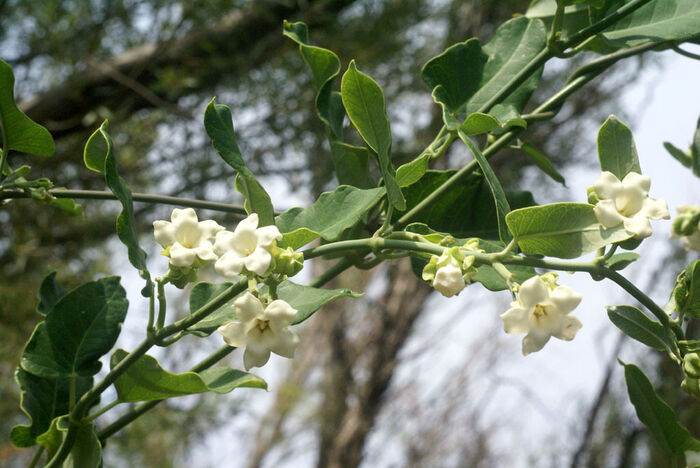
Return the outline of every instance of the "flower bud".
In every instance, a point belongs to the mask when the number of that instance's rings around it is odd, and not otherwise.
[[[202,265],[193,265],[189,267],[180,267],[170,264],[169,268],[166,274],[162,279],[172,284],[182,290],[187,284],[197,282],[197,268]]]
[[[700,379],[696,378],[686,377],[681,384],[681,388],[687,393],[699,400],[700,400]]]
[[[684,356],[683,362],[683,370],[685,374],[689,377],[696,379],[700,379],[700,355],[697,353],[689,353]]]
[[[290,247],[283,249],[276,247],[272,251],[273,272],[291,277],[302,271],[304,258],[302,253],[297,253]]]

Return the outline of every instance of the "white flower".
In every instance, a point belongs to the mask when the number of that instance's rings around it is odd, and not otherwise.
[[[199,222],[196,213],[192,208],[176,209],[172,211],[171,222],[159,220],[153,222],[155,239],[166,251],[165,255],[169,256],[171,264],[178,267],[184,267],[191,266],[197,257],[204,262],[218,259],[213,249],[213,245],[210,239],[218,232],[225,229],[214,221],[210,220]]]
[[[604,227],[611,228],[623,224],[626,231],[638,239],[649,237],[652,231],[649,219],[670,219],[667,203],[663,200],[656,200],[648,197],[648,191],[650,187],[650,178],[634,172],[630,172],[620,181],[615,175],[608,171],[604,171],[594,185],[595,192],[600,200],[593,209],[598,220]]]
[[[539,276],[535,276],[525,281],[520,287],[518,294],[518,300],[511,303],[511,308],[500,316],[504,323],[505,333],[514,334],[526,333],[522,343],[522,354],[526,355],[541,350],[549,340],[553,336],[559,339],[569,341],[573,339],[582,325],[578,318],[570,314],[578,305],[583,297],[567,286],[557,286],[550,289],[545,281]]]
[[[686,223],[678,223],[678,221],[685,221],[689,224],[692,220],[700,211],[700,207],[697,205],[679,205],[677,208],[677,213],[678,217],[674,220],[673,227],[671,231],[671,238],[681,237],[685,250],[693,250],[700,251],[700,222],[696,223],[692,228],[692,234],[684,235],[680,232],[676,232],[677,224],[682,225]]]
[[[294,319],[297,311],[286,302],[282,300],[275,300],[265,307],[259,299],[248,291],[234,302],[233,307],[239,321],[225,324],[218,328],[228,346],[245,347],[244,362],[246,370],[255,367],[260,367],[267,363],[271,352],[291,359],[299,342],[298,336],[288,328]]]
[[[433,282],[433,287],[439,292],[446,297],[451,297],[462,291],[466,286],[462,271],[457,261],[450,257],[446,265],[437,269]],[[438,264],[444,261],[445,254],[438,259]]]
[[[698,466],[700,466],[700,452],[696,451],[685,451],[684,456],[685,454],[686,463],[688,468],[694,468]]]
[[[276,226],[265,226],[258,229],[258,215],[254,213],[239,223],[234,232],[224,231],[217,233],[214,246],[214,250],[220,257],[215,264],[215,269],[220,275],[229,278],[239,275],[244,267],[249,271],[261,276],[265,274],[270,265],[272,258],[269,249],[273,246],[274,242],[282,239],[282,235]]]

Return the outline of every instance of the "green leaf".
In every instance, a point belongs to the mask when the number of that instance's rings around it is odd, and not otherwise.
[[[331,155],[334,163],[335,171],[339,184],[344,185],[350,185],[362,189],[369,189],[377,186],[370,173],[369,166],[370,151],[365,147],[360,147],[337,141],[331,141]]]
[[[675,146],[669,142],[663,142],[663,146],[669,153],[672,156],[684,166],[690,168],[692,163],[692,159],[691,156],[679,148]]]
[[[353,60],[342,78],[341,85],[342,101],[351,121],[364,140],[377,155],[382,176],[386,186],[389,201],[398,211],[406,208],[405,201],[395,178],[395,171],[390,159],[390,153],[392,141],[389,122],[387,118],[384,96],[380,87],[372,78],[358,71]]]
[[[609,244],[622,241],[631,237],[622,226],[606,229],[597,220],[592,205],[581,203],[556,203],[554,204],[524,208],[513,211],[506,216],[506,221],[510,230],[523,253],[530,255],[536,254],[568,259],[576,258]]]
[[[296,249],[319,237],[329,241],[337,240],[345,230],[356,224],[368,210],[372,208],[381,199],[385,192],[383,187],[364,190],[349,186],[341,186],[331,192],[325,192],[311,205],[305,208],[292,208],[279,215],[276,219],[276,224],[283,236],[282,247],[290,246]]]
[[[431,156],[429,153],[425,152],[413,160],[401,166],[397,170],[397,181],[400,187],[406,187],[412,185],[422,178],[425,173],[426,173]]]
[[[124,373],[114,383],[119,401],[126,402],[133,402],[157,400],[212,391],[219,394],[227,393],[239,387],[259,388],[266,389],[267,385],[263,380],[252,374],[222,366],[213,367],[199,373],[191,372],[176,374],[165,371],[160,365],[156,359],[148,355],[143,355]],[[111,357],[110,364],[113,369],[121,361],[128,356],[127,352],[118,348]]]
[[[69,216],[83,216],[83,207],[79,204],[76,203],[74,199],[68,198],[53,198],[49,203],[49,205],[57,208]]]
[[[627,252],[625,253],[616,254],[609,258],[605,263],[607,267],[617,271],[622,270],[635,261],[642,257],[638,254],[633,252]]]
[[[481,283],[484,287],[491,291],[499,291],[509,289],[505,279],[489,265],[481,265],[477,267],[477,273],[472,279],[477,282]],[[514,265],[508,265],[507,269],[514,274],[517,282],[521,284],[526,280],[538,274],[533,267]],[[506,246],[501,242],[479,239],[479,248],[483,249],[486,253],[494,253],[502,251]]]
[[[445,106],[447,110],[454,113],[467,102],[469,98],[475,94],[480,87],[484,68],[488,57],[482,50],[478,39],[473,38],[461,43],[455,44],[447,49],[441,54],[428,61],[422,69],[422,78],[432,91],[436,102]]]
[[[293,324],[300,323],[312,315],[324,305],[334,300],[349,297],[356,298],[362,296],[347,289],[323,289],[300,285],[287,280],[279,284],[277,291],[278,297],[288,303],[298,311]],[[222,325],[236,319],[236,315],[232,306],[238,296],[237,296],[215,311],[206,318],[186,330],[186,332],[202,337],[208,336]],[[204,292],[211,291],[211,298],[216,296],[215,292],[221,287],[218,285],[200,286],[201,302],[206,300]],[[263,285],[260,292],[267,292],[267,287]],[[191,303],[191,311],[196,310]]]
[[[102,173],[105,177],[106,184],[122,205],[122,211],[117,218],[116,225],[117,234],[122,243],[127,246],[129,262],[138,270],[141,277],[147,281],[147,285],[141,293],[145,295],[150,294],[150,276],[146,263],[146,252],[139,246],[134,215],[132,195],[130,190],[123,178],[119,176],[116,166],[116,161],[113,151],[113,142],[107,131],[107,123],[106,119],[101,126],[89,138],[84,150],[84,160],[87,167],[94,171]]]
[[[38,443],[37,438],[49,430],[53,419],[69,413],[69,400],[70,384],[68,378],[48,378],[36,376],[18,367],[15,373],[15,380],[21,390],[20,408],[26,414],[30,421],[30,425],[18,425],[13,427],[10,433],[10,440],[16,447],[29,447]],[[90,389],[93,381],[92,377],[87,378],[77,377],[75,384],[76,400]]]
[[[630,129],[621,122],[614,115],[610,115],[600,128],[597,137],[597,144],[600,166],[602,171],[608,171],[612,173],[621,181],[629,172],[641,173],[636,147]]]
[[[54,378],[74,376],[92,376],[101,369],[100,357],[108,352],[114,344],[120,332],[128,307],[125,290],[119,285],[119,277],[108,277],[95,281],[86,283],[64,295],[47,315],[45,321],[38,324],[21,357],[21,365],[24,370],[41,377]]]
[[[497,177],[491,168],[487,160],[478,148],[464,132],[460,129],[458,132],[460,138],[471,151],[479,165],[491,190],[496,208],[499,236],[500,240],[507,244],[512,238],[505,221],[505,216],[511,211],[504,191]]]
[[[551,162],[543,153],[527,142],[523,142],[519,147],[519,149],[526,153],[532,160],[539,169],[551,178],[565,186],[566,186],[565,179],[554,167]]]
[[[429,206],[422,210],[413,218],[416,223],[423,223],[438,232],[448,232],[459,238],[477,237],[483,239],[498,239],[499,235],[496,209],[490,189],[480,174],[476,173],[463,178],[458,184]],[[454,175],[456,171],[442,171],[428,170],[419,181],[403,189],[407,202],[408,209],[412,209],[427,196],[443,184]],[[536,204],[530,192],[518,191],[505,191],[507,201],[512,208],[519,208]]]
[[[36,443],[46,448],[49,459],[52,458],[56,451],[59,449],[62,442],[64,433],[68,425],[68,415],[67,414],[57,417],[52,420],[48,430],[40,435],[36,437]]]
[[[505,22],[499,27],[490,41],[483,46],[483,52],[488,55],[488,60],[485,65],[478,90],[468,100],[464,114],[468,115],[475,112],[482,111],[485,103],[506,86],[509,81],[546,47],[547,32],[542,20],[523,17],[518,17]],[[541,70],[530,77],[500,103],[506,105],[510,104],[520,113],[533,92],[537,88],[541,74]]]
[[[77,431],[75,441],[70,453],[63,464],[63,468],[98,468],[102,466],[102,448],[96,434],[94,424],[90,423],[81,423]]]
[[[215,104],[215,99],[212,99],[205,110],[204,121],[205,129],[215,149],[225,162],[237,171],[234,187],[245,197],[245,208],[248,213],[258,213],[260,226],[270,225],[274,223],[274,210],[269,196],[246,165],[240,152],[234,130],[232,117],[230,109],[224,105]]]
[[[652,436],[664,451],[672,455],[680,455],[691,446],[695,446],[696,442],[685,427],[679,423],[673,411],[656,393],[650,381],[639,368],[631,364],[620,363],[624,366],[625,379],[628,389],[629,396],[639,419],[649,430]]]
[[[622,306],[611,306],[607,307],[608,318],[624,333],[630,337],[656,350],[668,352],[670,356],[674,356],[674,351],[677,347],[674,336],[665,329],[661,324],[650,319],[638,309],[631,306],[624,305]]]
[[[14,98],[14,75],[10,66],[0,59],[0,132],[4,140],[5,150],[23,152],[43,156],[52,156],[55,150],[54,140],[48,130],[33,121],[28,117],[16,106]]]
[[[46,315],[52,311],[57,301],[66,294],[66,290],[56,279],[56,272],[54,271],[45,276],[39,288],[38,295],[39,302],[37,306],[37,312],[41,315]]]
[[[636,10],[607,28],[601,35],[610,45],[617,47],[632,47],[652,40],[657,41],[669,40],[684,41],[697,36],[700,22],[700,4],[695,0],[654,0]],[[600,18],[607,15],[620,6],[620,2],[611,2],[610,6],[599,13]]]

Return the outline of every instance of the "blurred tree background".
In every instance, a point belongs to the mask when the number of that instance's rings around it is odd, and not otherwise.
[[[293,43],[281,35],[283,19],[307,22],[313,43],[336,51],[345,66],[352,58],[383,86],[394,133],[393,156],[396,166],[416,156],[432,139],[442,122],[420,74],[422,64],[451,44],[475,36],[486,42],[500,23],[527,9],[528,0],[261,0],[175,1],[153,0],[0,0],[0,56],[15,69],[17,95],[29,117],[50,129],[58,145],[55,157],[32,161],[32,166],[60,186],[75,189],[105,189],[100,178],[82,167],[82,148],[88,136],[107,117],[116,144],[121,172],[133,190],[232,203],[241,202],[232,186],[233,174],[212,149],[201,123],[204,107],[213,95],[232,108],[239,142],[249,165],[272,193],[292,193],[293,199],[309,201],[336,184],[323,127],[315,116],[312,78]],[[399,366],[429,352],[429,344],[445,330],[418,331],[415,326],[430,307],[430,289],[414,277],[407,262],[397,262],[371,272],[349,271],[335,282],[359,291],[372,284],[365,299],[330,304],[305,326],[303,344],[294,360],[276,368],[283,375],[265,396],[188,397],[187,404],[164,403],[110,440],[105,466],[216,466],[216,458],[191,458],[190,453],[216,453],[223,439],[210,438],[213,431],[225,431],[243,450],[236,461],[224,460],[224,466],[392,466],[386,451],[396,452],[401,466],[492,467],[509,463],[512,449],[497,440],[493,419],[484,418],[484,399],[500,382],[487,377],[504,357],[491,334],[469,345],[475,351],[448,376],[436,372],[435,379],[444,381],[435,394],[396,373]],[[73,219],[23,199],[2,206],[0,251],[0,430],[3,434],[26,417],[18,410],[19,392],[11,380],[22,348],[37,321],[35,291],[48,268],[60,270],[60,280],[70,286],[122,267],[123,255],[115,255],[109,244],[116,207],[110,202],[84,201],[86,216]],[[610,356],[610,369],[597,394],[582,402],[578,421],[555,421],[571,433],[571,445],[541,452],[531,466],[614,467],[665,466],[636,419],[622,404],[626,394]],[[617,66],[573,96],[554,120],[535,124],[526,133],[527,140],[547,153],[557,166],[595,163],[591,149],[569,135],[593,134],[604,117],[616,110],[619,85],[631,82],[654,61],[646,57]],[[505,185],[516,189],[532,162],[521,153],[507,149],[492,160]],[[535,104],[562,85],[572,67],[594,57],[588,56],[546,70]],[[152,245],[150,221],[167,217],[171,208],[137,204],[145,245]],[[13,449],[6,437],[0,440],[0,465],[24,467],[32,453]],[[438,163],[440,168],[458,167],[466,161],[466,151],[456,146]],[[684,399],[671,402],[690,419],[699,407]],[[175,368],[191,356],[167,356],[163,363]],[[236,217],[218,214],[218,222],[232,226]],[[561,195],[565,189],[547,181],[545,189]],[[234,430],[226,422],[235,416],[246,422]],[[263,404],[252,416],[245,408]],[[544,177],[529,171],[531,181]],[[199,342],[183,340],[194,350]],[[278,198],[280,210],[290,207]],[[314,264],[316,273],[328,265]]]

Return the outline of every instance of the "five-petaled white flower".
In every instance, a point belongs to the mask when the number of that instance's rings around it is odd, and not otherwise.
[[[254,213],[240,222],[233,232],[223,231],[217,233],[214,245],[214,250],[220,257],[215,264],[215,270],[224,277],[231,278],[240,274],[244,267],[250,272],[263,276],[270,265],[272,258],[269,250],[275,242],[281,240],[282,236],[277,227],[273,225],[258,228],[258,215]]]
[[[626,231],[638,239],[649,237],[652,231],[649,219],[669,219],[670,215],[666,201],[648,198],[648,191],[650,187],[650,178],[635,172],[630,172],[620,181],[615,175],[608,171],[604,171],[594,185],[594,190],[600,201],[595,205],[594,210],[597,219],[603,226],[610,228],[623,225]]]
[[[278,299],[271,302],[265,307],[262,302],[248,291],[232,304],[239,322],[228,322],[217,329],[223,336],[226,343],[231,346],[240,347],[245,347],[244,362],[246,370],[255,367],[260,367],[267,363],[271,352],[291,359],[299,342],[298,336],[288,328],[294,319],[297,311],[286,302]]]
[[[583,297],[567,286],[556,286],[550,289],[545,281],[539,276],[535,276],[525,281],[519,288],[518,300],[511,303],[511,308],[500,316],[504,323],[505,333],[514,334],[527,333],[522,342],[522,354],[526,355],[541,350],[549,340],[553,336],[559,339],[569,341],[573,339],[582,325],[578,318],[570,314],[578,305]]]
[[[223,231],[224,227],[212,220],[199,221],[193,208],[177,209],[172,210],[171,221],[158,220],[153,222],[155,239],[162,247],[166,249],[164,254],[170,257],[170,262],[173,266],[186,267],[191,266],[197,258],[203,261],[212,261],[218,258],[213,249],[213,245],[210,239],[218,232]]]

